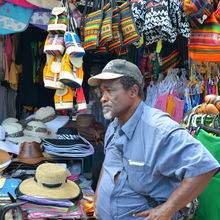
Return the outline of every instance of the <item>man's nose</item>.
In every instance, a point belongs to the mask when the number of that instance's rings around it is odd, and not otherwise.
[[[104,103],[108,101],[108,97],[105,92],[102,94],[101,100],[100,98],[101,103]]]

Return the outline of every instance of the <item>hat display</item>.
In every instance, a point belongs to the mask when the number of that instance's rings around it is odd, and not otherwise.
[[[79,135],[78,134],[78,130],[75,128],[68,127],[64,127],[57,130],[57,139],[44,139],[43,142],[44,152],[59,156],[70,157],[79,157],[92,155],[94,153],[94,149],[92,145],[84,138]]]
[[[5,134],[6,140],[11,142],[15,144],[20,146],[22,143],[27,142],[31,142],[35,141],[36,142],[41,143],[41,139],[37,137],[29,136],[24,135],[23,129],[21,124],[17,123],[5,123],[2,125],[5,130]]]
[[[42,139],[47,138],[56,138],[56,133],[48,128],[42,121],[33,120],[29,122],[28,122],[24,130],[24,134],[28,136],[30,136],[37,137]]]
[[[41,150],[40,145],[39,143],[35,142],[27,143],[29,142],[24,142],[21,146],[20,152],[19,153],[17,157],[18,158],[13,159],[13,162],[20,162],[28,164],[35,164],[40,162],[41,161],[45,160],[49,160],[48,158],[44,157]]]
[[[77,114],[76,123],[77,127],[89,127],[89,126],[94,119],[95,121],[95,118],[93,114],[79,114],[78,116]]]
[[[20,153],[19,152],[19,147],[16,145],[10,142],[5,140],[5,131],[3,127],[1,125],[0,127],[0,149],[5,151],[8,152],[16,154]]]
[[[45,107],[41,107],[38,111],[37,109],[36,113],[31,115],[26,118],[26,120],[30,120],[32,118],[36,118],[34,119],[39,120],[43,122],[44,122],[47,127],[48,128],[54,132],[57,132],[57,130],[65,125],[69,120],[69,116],[57,115],[55,115],[55,111],[53,107],[49,106]]]
[[[38,110],[36,111],[35,118],[37,120],[39,120],[45,123],[46,122],[53,120],[56,116],[56,114],[54,108],[50,106],[46,106],[48,107],[42,107]]]
[[[0,172],[7,168],[8,166],[11,162],[11,157],[8,153],[8,152],[5,151],[0,149]]]
[[[2,121],[2,125],[9,123],[18,123],[18,119],[16,118],[11,117],[7,118]]]
[[[96,86],[100,84],[100,80],[116,79],[121,77],[124,76],[128,76],[132,77],[136,80],[137,80],[140,85],[143,85],[143,76],[141,72],[138,67],[134,64],[130,62],[123,59],[115,59],[111,61],[104,67],[104,68],[101,73],[94,76],[88,79],[88,84],[91,86]]]
[[[42,198],[55,199],[64,199],[79,200],[81,196],[81,190],[79,186],[75,183],[72,181],[67,179],[67,174],[66,169],[57,164],[49,163],[45,163],[40,165],[39,165],[36,170],[35,177],[27,179],[21,182],[21,183],[18,187],[18,191],[19,189],[20,193],[34,197]]]

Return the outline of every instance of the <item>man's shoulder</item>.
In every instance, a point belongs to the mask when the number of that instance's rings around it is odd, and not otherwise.
[[[177,122],[172,119],[172,118],[169,114],[162,111],[158,109],[150,107],[145,104],[143,110],[142,116],[141,118],[141,122],[148,126],[154,127],[158,129],[163,130],[170,132],[170,131],[181,127]]]

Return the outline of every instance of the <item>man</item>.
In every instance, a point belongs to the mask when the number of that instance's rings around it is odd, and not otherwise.
[[[125,60],[117,59],[109,62],[104,68],[101,73],[90,78],[87,82],[92,86],[100,85],[102,95],[101,100],[105,119],[113,120],[110,124],[106,132],[104,149],[105,153],[105,158],[97,186],[95,202],[95,217],[101,220],[132,220],[136,219],[153,220],[164,220],[177,219],[180,215],[179,211],[202,192],[212,177],[219,169],[219,164],[205,148],[196,140],[192,138],[188,132],[177,123],[171,119],[169,115],[159,110],[149,107],[142,102],[143,90],[143,78],[141,73],[137,66]]]

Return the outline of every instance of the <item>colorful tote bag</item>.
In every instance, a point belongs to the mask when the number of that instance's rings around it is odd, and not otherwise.
[[[189,20],[191,27],[196,28],[200,27],[208,17],[212,14],[213,10],[213,8],[211,4],[208,1],[204,0],[183,0],[180,4],[180,8],[189,16]]]
[[[0,35],[13,34],[11,33],[21,32],[25,30],[28,26],[33,12],[33,9],[26,8],[6,2],[5,4],[1,4],[0,7]]]
[[[103,8],[103,20],[101,26],[101,30],[99,43],[100,45],[104,45],[108,42],[112,40],[113,36],[112,35],[112,13],[113,15],[112,9],[111,2],[108,2]],[[101,0],[103,1],[105,0]]]
[[[220,62],[220,24],[218,19],[220,14],[220,7],[218,7],[218,8],[205,22],[201,27],[196,29],[192,29],[191,33],[191,37],[190,37],[188,46],[189,50],[189,57],[195,60],[211,62]]]
[[[82,21],[83,28],[82,26],[83,40],[84,41],[82,41],[84,49],[87,50],[96,49],[99,45],[99,38],[101,30],[101,26],[103,18],[103,1],[101,1],[101,9],[95,10],[95,11],[88,14],[83,18],[83,17],[81,18],[85,20]],[[94,6],[93,9],[95,9]]]
[[[136,25],[134,21],[133,16],[131,9],[130,3],[128,0],[119,6],[120,18],[120,24],[123,36],[123,46],[126,46],[132,43],[139,41],[140,37],[139,33],[136,27]]]
[[[120,16],[118,7],[115,5],[115,1],[112,2],[113,6],[111,7],[113,7],[112,24],[112,32],[113,36],[112,40],[108,43],[108,48],[109,52],[111,52],[120,48],[123,46],[122,33],[120,27]]]

